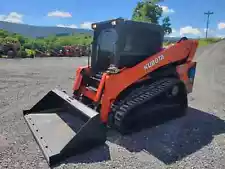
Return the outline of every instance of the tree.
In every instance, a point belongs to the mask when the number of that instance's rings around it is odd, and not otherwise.
[[[1,45],[4,41],[4,38],[0,37],[0,43]]]
[[[25,42],[25,38],[21,35],[17,34],[14,34],[13,37],[17,39],[18,39],[18,41],[22,44],[26,43]]]
[[[33,49],[33,40],[29,40],[31,39],[28,40],[23,44],[24,48],[31,49]]]
[[[0,30],[0,37],[2,38],[4,38],[10,35],[9,34],[8,32],[4,30]]]
[[[46,46],[46,45],[45,41],[44,41],[40,39],[36,39],[33,43],[33,47],[32,45],[33,49],[41,50],[39,51],[45,51],[47,47]]]
[[[172,33],[171,22],[170,24],[170,19],[167,15],[167,17],[163,18],[162,22],[162,26],[164,30],[165,35],[166,34],[168,34]]]
[[[157,4],[160,2],[162,2],[162,0],[143,0],[138,2],[136,7],[134,8],[132,16],[132,20],[137,21],[149,22],[150,23],[159,24],[159,21],[162,17],[163,11],[161,6]],[[168,34],[172,33],[171,25],[170,20],[170,19],[167,15],[166,17],[162,19],[162,24],[161,24],[164,30],[165,35],[166,34]]]
[[[6,36],[8,37],[5,37],[3,43],[12,43],[12,44],[19,41],[18,40],[18,39],[10,36]]]

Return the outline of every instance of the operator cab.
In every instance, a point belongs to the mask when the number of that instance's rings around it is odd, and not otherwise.
[[[131,67],[142,61],[148,57],[160,51],[163,44],[164,33],[163,29],[160,25],[142,22],[138,22],[129,20],[126,20],[122,18],[118,18],[118,19],[95,23],[92,24],[92,28],[94,31],[94,35],[92,45],[91,65],[92,71],[97,72],[106,70],[110,66],[108,65],[113,65],[118,68]]]

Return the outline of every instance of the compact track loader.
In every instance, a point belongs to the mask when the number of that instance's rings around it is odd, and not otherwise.
[[[82,153],[102,144],[106,141],[106,131],[111,128],[117,130],[122,134],[127,134],[139,131],[144,128],[163,123],[169,120],[184,116],[188,105],[187,96],[192,90],[195,76],[196,62],[192,61],[198,45],[198,41],[181,38],[176,44],[166,49],[162,49],[164,35],[162,27],[158,25],[148,23],[131,21],[119,18],[117,19],[91,24],[94,32],[92,47],[91,60],[85,67],[79,67],[76,71],[76,77],[73,87],[73,93],[70,97],[66,92],[55,89],[51,91],[29,110],[24,110],[24,117],[27,123],[47,160],[49,165],[53,165],[66,158],[77,154]]]

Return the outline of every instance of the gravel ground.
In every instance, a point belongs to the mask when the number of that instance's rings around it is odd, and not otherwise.
[[[198,63],[197,71],[194,89],[193,93],[189,96],[189,102],[190,108],[187,116],[147,130],[129,136],[123,137],[117,133],[112,131],[108,133],[108,138],[106,144],[87,153],[69,159],[62,164],[55,167],[56,169],[73,168],[88,168],[92,169],[119,168],[143,168],[164,168],[194,168],[201,169],[206,168],[225,169],[225,163],[225,84],[225,59],[224,55],[225,49],[225,42],[221,42],[203,49],[199,49],[196,55],[196,59]],[[22,110],[30,107],[45,95],[50,90],[56,87],[71,92],[76,67],[87,63],[87,58],[37,58],[35,59],[15,59],[17,60],[3,59],[0,60],[0,142],[0,168],[22,168],[27,169],[32,168],[37,168],[45,169],[49,168],[38,146],[34,140],[22,116]]]

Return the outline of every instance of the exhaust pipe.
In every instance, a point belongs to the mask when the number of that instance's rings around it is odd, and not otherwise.
[[[46,95],[35,105],[29,110],[24,110],[23,112],[25,120],[29,127],[35,139],[42,151],[47,161],[50,166],[54,165],[63,160],[71,156],[86,152],[93,148],[101,145],[105,143],[106,139],[106,126],[101,122],[99,113],[73,98],[68,96],[65,92],[56,89],[51,91]]]

